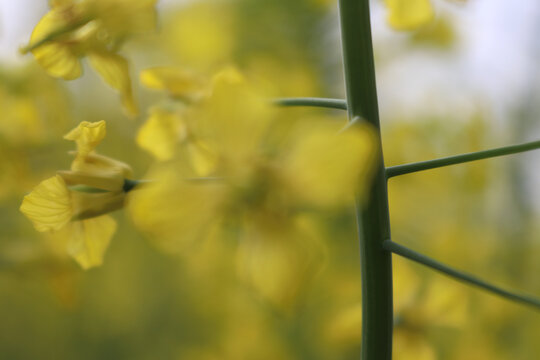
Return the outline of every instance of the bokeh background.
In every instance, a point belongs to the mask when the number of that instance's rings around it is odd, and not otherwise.
[[[18,48],[27,43],[32,29],[49,8],[45,0],[0,0],[0,359],[353,359],[359,356],[361,330],[359,254],[352,212],[321,215],[321,237],[325,244],[325,261],[292,312],[280,314],[237,283],[232,249],[225,246],[179,257],[164,254],[137,231],[124,211],[113,214],[120,224],[102,266],[85,272],[50,245],[18,210],[22,197],[40,181],[69,166],[71,145],[61,137],[81,121],[108,120],[108,135],[100,151],[131,164],[140,179],[155,160],[136,145],[134,139],[150,105],[163,101],[163,94],[140,87],[137,73],[150,66],[175,65],[210,74],[221,66],[233,64],[260,82],[270,96],[344,97],[336,3],[331,0],[292,0],[159,1],[159,31],[130,40],[122,51],[130,61],[132,76],[141,113],[134,121],[123,115],[117,96],[87,67],[83,78],[68,82],[52,79],[28,56],[19,55]],[[387,24],[387,9],[382,1],[372,1],[372,20],[385,160],[388,166],[539,139],[538,121],[540,4],[533,0],[511,2],[499,0],[437,1],[432,2],[437,14],[433,22],[415,31],[398,32]],[[389,185],[393,240],[506,287],[540,296],[540,239],[538,221],[540,199],[537,151],[394,178]],[[540,313],[471,288],[403,260],[394,257],[396,320],[394,359],[533,359],[539,351]],[[287,116],[345,116],[340,112],[290,108]]]

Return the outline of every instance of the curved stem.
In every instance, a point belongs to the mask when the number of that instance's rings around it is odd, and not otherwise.
[[[378,138],[378,161],[374,181],[369,192],[369,198],[365,204],[357,202],[356,209],[361,253],[362,287],[362,360],[392,360],[393,303],[392,296],[392,274],[391,253],[383,249],[382,242],[390,237],[390,227],[388,205],[387,185],[380,136],[380,132],[370,20],[369,0],[339,0],[339,9],[349,121],[360,118],[373,125]]]
[[[513,301],[522,303],[540,309],[540,300],[530,296],[518,294],[491,284],[472,275],[462,271],[457,270],[451,267],[408,248],[388,240],[383,243],[385,249],[403,257],[431,268],[444,274],[469,284],[473,285],[507,299]]]
[[[530,142],[514,145],[476,152],[452,156],[431,160],[401,165],[393,166],[386,168],[386,174],[387,178],[393,177],[410,173],[458,164],[484,159],[513,154],[534,150],[540,148],[540,141],[534,141]]]
[[[319,107],[332,109],[347,110],[347,104],[345,100],[339,99],[320,98],[310,97],[306,97],[304,98],[280,98],[274,100],[274,104],[281,106],[289,106],[287,107],[296,106],[300,106]]]

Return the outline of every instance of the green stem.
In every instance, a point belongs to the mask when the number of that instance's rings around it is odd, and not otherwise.
[[[274,102],[276,105],[289,107],[294,106],[298,106],[321,107],[326,108],[343,110],[347,110],[347,104],[345,100],[339,99],[318,98],[312,97],[306,97],[304,98],[283,98],[275,99]]]
[[[140,185],[141,185],[153,182],[150,180],[140,180],[124,179],[123,191],[127,193],[135,189]]]
[[[509,300],[532,306],[540,310],[540,300],[530,296],[518,294],[501,288],[491,284],[472,275],[455,269],[408,248],[388,240],[383,243],[383,245],[386,250],[431,268],[456,279],[475,286]]]
[[[135,189],[140,185],[151,183],[154,181],[152,180],[140,180],[124,179],[123,192],[127,192],[131,191]],[[225,179],[222,177],[195,177],[191,178],[185,178],[182,180],[189,182],[194,182],[203,184],[211,182],[222,181]]]
[[[393,299],[392,298],[392,274],[391,253],[383,249],[383,241],[390,238],[390,229],[387,188],[380,136],[380,132],[370,20],[369,0],[339,0],[339,8],[344,67],[349,120],[363,118],[375,128],[378,139],[378,160],[375,179],[369,191],[370,196],[366,203],[357,203],[357,217],[360,241],[362,276],[362,360],[392,360]]]
[[[534,141],[525,143],[476,152],[441,158],[437,159],[413,163],[388,167],[386,170],[387,179],[393,177],[410,173],[458,164],[484,159],[524,152],[534,150],[540,148],[540,141]]]

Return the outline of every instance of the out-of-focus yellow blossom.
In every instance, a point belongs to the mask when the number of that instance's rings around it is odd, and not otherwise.
[[[172,97],[193,101],[198,100],[207,94],[210,84],[205,78],[185,68],[168,66],[161,66],[143,70],[140,75],[140,80],[143,85],[151,89],[166,91]]]
[[[333,346],[338,345],[341,347],[350,347],[357,346],[361,343],[362,329],[362,304],[357,304],[355,305],[344,309],[335,316],[329,324],[324,335]]]
[[[420,29],[411,37],[411,41],[415,44],[421,44],[446,49],[450,48],[456,41],[457,36],[450,19],[446,17],[439,17],[428,26],[426,26]]]
[[[2,117],[0,121],[0,137],[4,143],[12,146],[36,144],[40,144],[52,137],[56,137],[65,126],[68,118],[68,105],[66,94],[54,79],[47,76],[37,67],[33,65],[27,65],[22,67],[10,68],[0,66],[0,107],[2,111]]]
[[[127,112],[132,116],[138,112],[133,98],[127,60],[117,53],[120,46],[128,37],[143,31],[147,31],[155,26],[155,0],[138,0],[134,1],[120,0],[67,0],[51,2],[52,9],[39,21],[32,33],[29,44],[23,49],[24,52],[31,51],[40,65],[51,75],[69,80],[79,78],[82,73],[81,57],[88,56],[92,66],[111,87],[120,92],[123,105]]]
[[[407,31],[414,30],[431,22],[434,18],[435,14],[430,0],[385,0],[389,12],[388,15],[387,20],[394,29]]]
[[[70,171],[59,171],[57,175],[43,181],[29,194],[24,197],[20,210],[32,221],[37,231],[50,233],[60,243],[65,245],[69,254],[85,269],[101,264],[110,240],[116,229],[116,222],[106,214],[122,207],[125,199],[124,180],[132,175],[128,165],[118,161],[95,153],[94,149],[105,137],[105,121],[95,123],[83,122],[64,137],[77,143],[77,152]]]
[[[307,96],[310,94],[317,93],[322,91],[315,69],[299,59],[294,59],[284,62],[267,55],[252,55],[247,61],[248,70],[250,77],[256,80],[259,87],[263,89],[268,96],[282,97]]]
[[[150,109],[150,116],[139,130],[136,140],[139,146],[149,152],[161,161],[169,160],[181,152],[185,152],[197,176],[206,176],[212,171],[216,160],[212,151],[193,131],[193,122],[190,118],[189,109],[179,103],[167,103],[169,104],[155,106]],[[190,71],[176,67],[159,67],[145,70],[141,74],[141,82],[146,86],[153,89],[164,90],[173,98],[191,102],[199,102],[211,95],[212,85],[210,81]],[[235,70],[228,68],[222,71],[223,76],[237,77]]]
[[[291,308],[310,282],[321,262],[323,253],[319,238],[313,224],[307,218],[297,217],[288,222],[281,219],[276,223],[269,219],[250,219],[246,223],[238,251],[238,271],[241,278],[265,298],[287,308]]]
[[[144,124],[140,128],[136,138],[137,144],[143,149],[148,151],[159,160],[162,161],[171,159],[174,155],[179,142],[185,135],[186,132],[185,125],[177,111],[168,111],[159,107],[155,107],[150,110],[150,115]]]
[[[166,49],[184,65],[197,69],[207,71],[218,66],[222,66],[231,61],[237,37],[235,33],[233,10],[227,3],[214,1],[195,2],[166,18],[165,18],[161,41]],[[194,41],[194,34],[197,34],[196,41]]]
[[[423,332],[429,327],[452,328],[456,329],[465,324],[469,305],[467,294],[462,287],[463,285],[457,284],[451,280],[443,279],[433,279],[421,288],[418,276],[408,266],[404,259],[395,264],[395,295],[394,312],[397,320],[394,329],[394,352],[397,360],[419,359],[432,360],[437,358],[435,351],[426,338]]]
[[[149,152],[159,161],[166,161],[184,152],[191,167],[190,172],[194,172],[194,175],[201,176],[206,176],[212,171],[215,165],[215,157],[212,151],[201,141],[193,134],[185,118],[181,111],[169,108],[164,108],[156,106],[150,110],[150,115],[146,122],[140,128],[136,138],[136,142],[140,147]]]
[[[411,359],[432,360],[438,359],[435,350],[426,337],[425,333],[428,327],[457,328],[465,324],[469,305],[468,298],[463,288],[449,280],[440,279],[423,282],[418,275],[408,264],[405,259],[394,258],[394,311],[395,321],[394,330],[393,355],[396,360],[407,360]],[[346,307],[338,312],[327,325],[326,338],[332,344],[347,348],[361,345],[362,321],[361,303]]]
[[[291,307],[299,288],[313,272],[313,264],[320,256],[318,241],[308,226],[303,225],[300,216],[306,210],[337,208],[352,203],[353,193],[364,194],[375,158],[373,149],[374,139],[370,127],[360,125],[338,134],[343,125],[323,119],[306,119],[291,127],[281,127],[268,100],[259,96],[239,74],[229,70],[215,77],[211,96],[200,103],[191,115],[193,133],[212,151],[216,160],[213,170],[205,180],[185,179],[185,160],[158,165],[147,177],[155,181],[132,197],[130,209],[135,223],[168,249],[180,250],[193,247],[195,242],[203,239],[210,225],[221,222],[240,225],[235,232],[239,240],[239,272],[247,282],[272,303],[284,307]]]

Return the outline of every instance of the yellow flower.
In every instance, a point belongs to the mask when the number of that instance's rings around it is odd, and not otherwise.
[[[238,255],[240,276],[270,303],[286,308],[293,306],[302,286],[315,272],[314,264],[320,263],[320,245],[315,231],[302,220],[307,211],[339,208],[352,203],[354,191],[362,196],[370,179],[371,169],[374,162],[374,138],[369,127],[360,125],[338,134],[343,125],[323,119],[307,119],[284,127],[268,100],[258,95],[238,73],[228,70],[215,77],[210,96],[199,103],[190,115],[190,132],[214,154],[215,163],[208,179],[189,179],[184,175],[190,166],[184,157],[177,156],[174,161],[157,165],[147,177],[155,181],[132,196],[130,203],[130,209],[135,223],[145,232],[154,237],[161,246],[173,251],[184,251],[192,248],[197,241],[204,239],[212,224],[234,224],[239,242]]]
[[[198,75],[192,71],[178,67],[156,67],[143,70],[140,75],[140,80],[143,85],[151,89],[167,91],[170,96],[181,99],[185,99],[193,101],[201,98],[206,95],[210,84],[204,77]]]
[[[124,180],[132,175],[128,165],[118,161],[95,153],[94,149],[105,136],[105,121],[94,123],[84,122],[65,136],[66,139],[75,141],[77,145],[77,152],[70,171],[59,171],[57,175],[43,181],[29,194],[24,197],[20,210],[32,221],[37,231],[52,233],[58,242],[66,243],[67,250],[84,269],[100,265],[111,238],[116,228],[116,222],[107,213],[122,208],[125,200]]]
[[[117,50],[125,38],[142,31],[147,31],[155,26],[155,0],[138,0],[134,1],[120,0],[67,0],[51,2],[52,8],[39,22],[32,33],[29,44],[21,51],[26,52],[31,51],[40,65],[52,76],[69,80],[79,78],[82,73],[81,57],[88,56],[92,66],[101,76],[105,82],[120,93],[124,107],[130,115],[135,115],[137,111],[132,92],[127,60],[121,56],[117,54]]]
[[[397,30],[406,30],[404,31],[414,30],[431,22],[434,18],[434,11],[432,6],[430,0],[385,0],[387,6],[389,11],[387,19],[390,25]]]
[[[193,130],[194,125],[189,113],[189,109],[178,103],[168,103],[164,105],[151,107],[149,117],[139,130],[136,140],[139,146],[150,153],[159,161],[167,161],[183,152],[189,158],[196,175],[205,176],[210,173],[215,165],[215,156],[206,144],[197,137]],[[158,67],[145,70],[141,73],[141,82],[148,88],[166,91],[174,99],[192,103],[202,101],[210,95],[212,90],[212,82],[184,68],[170,67]],[[222,73],[228,73],[230,77],[234,71],[226,68]]]

